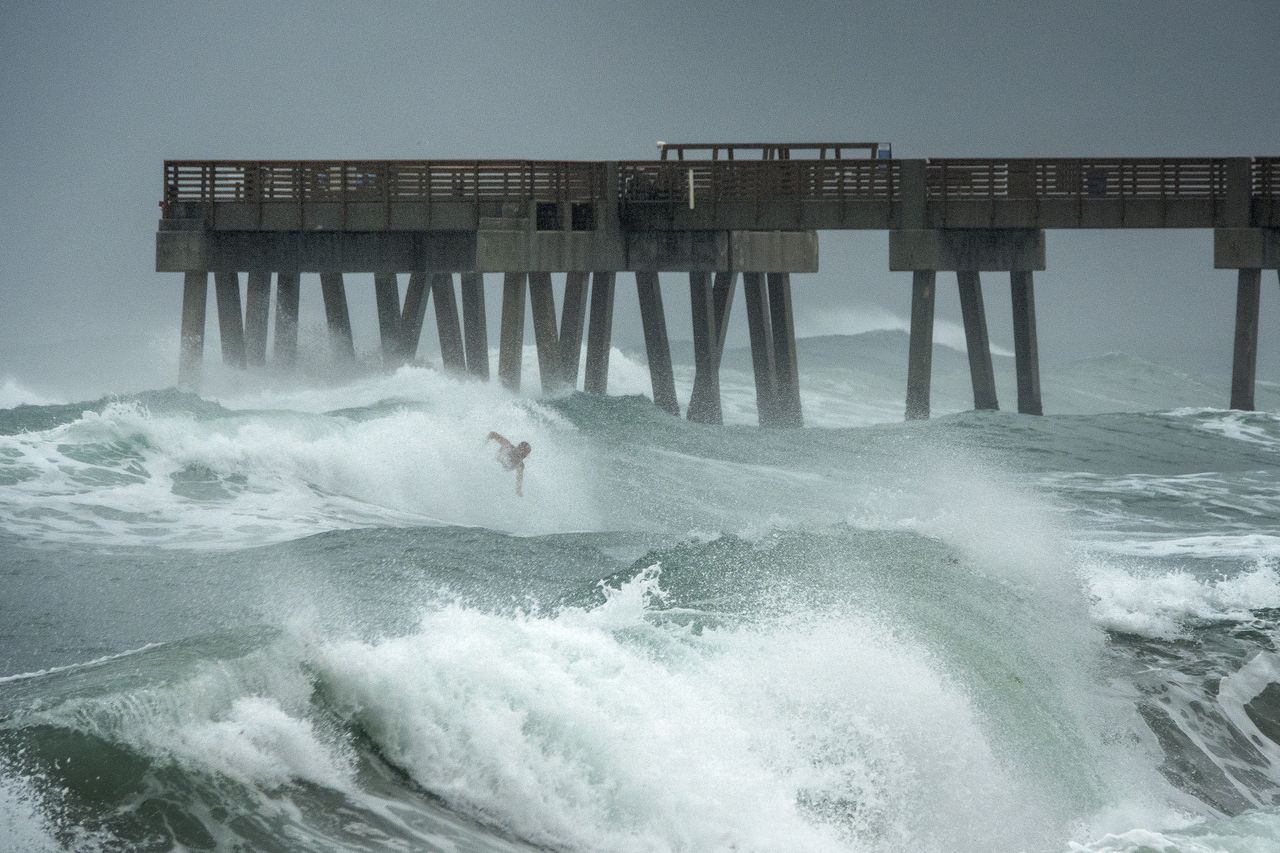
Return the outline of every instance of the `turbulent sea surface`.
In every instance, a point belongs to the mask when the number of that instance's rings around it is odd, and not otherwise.
[[[0,410],[0,848],[5,850],[802,851],[1276,851],[1280,839],[1280,388],[1260,386],[1258,413],[1218,411],[1227,386],[1116,354],[1045,369],[1045,418],[968,411],[964,356],[938,348],[933,421],[901,423],[905,338],[896,332],[801,341],[804,431],[756,429],[749,360],[731,351],[724,362],[725,428],[702,427],[658,413],[646,398],[643,365],[615,351],[611,398],[518,396],[416,366],[321,387],[212,375],[203,397],[172,390]],[[482,440],[490,429],[533,444],[523,499]],[[998,357],[1003,404],[1013,406],[1008,360]]]

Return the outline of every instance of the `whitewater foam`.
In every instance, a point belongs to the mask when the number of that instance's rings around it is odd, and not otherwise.
[[[0,770],[0,840],[11,850],[27,853],[55,853],[63,849],[52,833],[54,829],[47,816],[48,811],[43,798],[35,791],[29,780],[18,777],[11,777]]]
[[[1169,640],[1185,637],[1191,620],[1249,621],[1257,609],[1280,607],[1280,577],[1273,562],[1258,559],[1251,570],[1229,577],[1203,578],[1184,570],[1162,572],[1128,568],[1097,558],[1087,565],[1086,571],[1094,618],[1102,626],[1110,630]]]
[[[697,629],[653,606],[661,600],[658,571],[651,567],[609,594],[602,605],[550,615],[487,614],[456,604],[425,614],[416,633],[372,642],[329,643],[316,662],[332,702],[359,723],[389,759],[454,806],[532,841],[571,850],[897,850],[1016,849],[1064,830],[1051,804],[1037,799],[1020,776],[997,759],[980,713],[920,644],[869,616],[811,614],[776,624]]]

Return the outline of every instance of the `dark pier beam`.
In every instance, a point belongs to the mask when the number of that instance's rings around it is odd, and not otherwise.
[[[185,272],[180,336],[179,387],[191,390],[198,388],[203,359],[206,313],[208,272]]]
[[[566,277],[564,298],[561,315],[559,338],[559,363],[561,378],[564,384],[576,390],[581,356],[583,331],[586,317],[588,276],[587,272],[567,272]]]
[[[803,426],[803,420],[799,387],[796,339],[790,280],[790,273],[769,273],[767,277],[770,302],[771,323],[775,352],[775,398],[778,411],[778,426],[793,428]]]
[[[445,371],[457,374],[465,372],[465,360],[464,347],[453,281],[453,274],[449,273],[434,273],[431,277],[431,288],[434,301],[438,335],[440,344],[442,365]]]
[[[1020,414],[1043,415],[1042,408],[1034,295],[1033,272],[1029,271],[1011,271],[1011,288],[1014,344],[1017,380],[1018,410]]]
[[[533,323],[541,386],[544,394],[553,393],[561,387],[559,351],[559,342],[551,274],[546,272],[529,272],[528,277],[528,291]]]
[[[419,344],[429,296],[428,274],[424,272],[412,272],[410,276],[406,292],[399,326],[400,334],[401,357],[406,362],[411,362],[415,359]]]
[[[460,282],[462,305],[465,359],[467,371],[476,377],[488,381],[490,373],[483,273],[462,273]]]
[[[514,391],[518,391],[521,383],[522,354],[524,335],[525,301],[525,284],[526,274],[507,272],[504,276],[499,355],[499,379],[506,387]]]
[[[1261,280],[1261,270],[1256,268],[1248,269],[1243,268],[1238,270],[1238,282],[1230,409],[1250,411],[1255,410],[1255,388]]]
[[[607,394],[607,387],[616,276],[614,272],[594,272],[592,276],[590,318],[584,381],[584,390],[589,393]]]
[[[776,422],[774,348],[767,295],[763,273],[753,272],[743,272],[743,288],[746,301],[747,315],[757,399],[758,417],[760,426],[773,426]]]
[[[271,274],[267,272],[249,272],[248,277],[246,299],[245,334],[246,361],[249,366],[265,366],[266,356],[271,288]]]
[[[930,415],[931,373],[933,346],[933,331],[935,315],[936,271],[917,270],[913,272],[913,285],[910,330],[906,406],[906,420],[928,419]]]
[[[320,273],[321,286],[331,349],[335,361],[341,364],[353,364],[355,360],[354,342],[342,273]]]
[[[657,272],[636,272],[636,280],[654,401],[659,408],[672,415],[679,416],[679,405],[675,393],[672,363],[658,276]]]
[[[215,272],[215,285],[222,353],[224,363],[238,367],[245,367],[245,351],[238,272]]]
[[[296,365],[300,287],[300,276],[295,271],[291,273],[281,272],[277,274],[274,349],[274,363],[278,368],[289,369]]]
[[[974,397],[974,409],[979,410],[995,410],[999,408],[996,394],[989,339],[979,273],[972,270],[961,270],[956,273],[958,282],[961,308]]]
[[[401,331],[401,303],[396,273],[375,273],[374,278],[376,303],[380,337],[381,350],[384,367],[391,369],[401,364],[404,358]]]

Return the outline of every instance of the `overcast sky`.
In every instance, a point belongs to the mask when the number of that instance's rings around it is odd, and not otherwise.
[[[544,2],[41,2],[0,0],[0,376],[54,396],[172,384],[176,361],[181,275],[153,273],[157,203],[165,158],[465,158],[630,159],[654,156],[654,140],[889,140],[896,156],[1180,156],[1280,155],[1280,0],[980,2]],[[1048,232],[1048,270],[1036,277],[1042,360],[1050,362],[1115,351],[1223,374],[1229,372],[1235,274],[1213,270],[1210,231]],[[884,232],[821,234],[821,273],[792,277],[799,331],[811,334],[880,327],[908,314],[910,275],[888,272]],[[1265,274],[1259,378],[1280,381],[1280,292],[1275,273]],[[1007,276],[984,277],[993,343],[1009,346]],[[358,349],[374,347],[373,299],[363,277],[349,285]],[[673,275],[663,282],[673,338],[688,338],[688,289]],[[640,347],[634,297],[620,290],[618,340]],[[952,276],[945,275],[939,296],[940,319],[959,316]],[[303,319],[320,317],[318,287],[312,280],[303,291]],[[491,277],[489,310],[496,311],[497,281]]]

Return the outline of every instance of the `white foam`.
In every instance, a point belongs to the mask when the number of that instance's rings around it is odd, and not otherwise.
[[[90,668],[160,647],[160,643],[149,643],[137,648],[104,656],[87,661],[71,664],[4,676],[0,676],[0,684],[12,683],[39,678],[56,673],[75,671]]]
[[[353,768],[349,750],[339,733],[327,730],[309,719],[311,685],[297,664],[297,651],[283,643],[234,662],[206,663],[184,681],[138,689],[126,694],[71,699],[60,706],[32,712],[28,721],[66,727],[129,746],[161,762],[174,762],[199,771],[214,772],[261,790],[271,790],[301,779],[338,790],[352,790]]]
[[[0,384],[0,409],[10,409],[22,405],[42,406],[55,404],[55,400],[45,395],[31,390],[12,377],[5,377]]]
[[[41,853],[59,851],[63,849],[53,834],[54,826],[45,812],[43,799],[28,780],[0,772],[0,842],[5,849],[25,853]]]
[[[0,463],[26,473],[0,496],[0,517],[10,530],[30,532],[44,538],[226,548],[286,539],[327,529],[375,524],[452,523],[525,533],[592,528],[598,523],[587,466],[571,428],[549,409],[511,397],[496,387],[472,384],[420,369],[403,371],[379,387],[333,392],[298,392],[326,411],[338,393],[366,400],[401,385],[428,403],[394,408],[364,420],[291,412],[255,412],[204,420],[178,415],[153,415],[135,403],[111,403],[101,414],[87,411],[79,421],[42,432],[0,437]],[[534,450],[526,475],[524,500],[516,496],[512,476],[495,463],[485,436],[492,429],[532,443]],[[175,480],[194,470],[226,493],[212,499],[184,496],[175,490]],[[112,463],[86,461],[85,454],[131,448],[138,455]],[[305,409],[305,399],[288,401]]]
[[[1197,424],[1198,429],[1214,433],[1236,440],[1260,446],[1273,451],[1280,451],[1280,415],[1256,412],[1222,412],[1219,416],[1208,419],[1202,418],[1215,410],[1182,410],[1183,415],[1200,415],[1202,419]]]
[[[1232,817],[1185,819],[1157,829],[1143,827],[1109,833],[1089,842],[1070,842],[1067,849],[1072,853],[1271,853],[1280,848],[1280,813],[1272,809],[1254,811]]]
[[[649,570],[623,586],[598,607],[550,616],[498,616],[455,605],[425,614],[417,633],[375,642],[344,641],[323,647],[316,665],[338,705],[358,720],[388,758],[455,807],[506,828],[526,840],[570,850],[899,850],[1012,849],[1054,829],[1052,809],[1025,794],[989,744],[980,715],[919,644],[867,617],[812,617],[783,624],[692,632],[652,614],[648,606],[659,593],[656,572]]]
[[[1086,569],[1088,588],[1093,601],[1092,610],[1096,621],[1107,629],[1164,639],[1184,637],[1191,619],[1237,621],[1251,620],[1256,609],[1280,607],[1280,576],[1271,562],[1259,560],[1251,570],[1229,577],[1203,578],[1186,571],[1146,572],[1128,569],[1102,561],[1095,561]]]
[[[1274,559],[1280,557],[1280,535],[1261,533],[1212,533],[1170,538],[1127,539],[1109,542],[1099,542],[1090,544],[1115,554],[1138,556],[1163,557],[1177,557],[1193,559]]]

